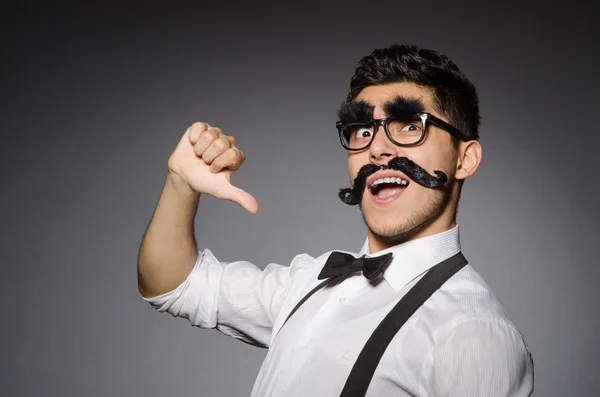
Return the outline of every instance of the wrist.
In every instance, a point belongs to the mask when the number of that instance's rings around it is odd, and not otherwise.
[[[178,195],[188,199],[199,199],[200,194],[192,189],[188,182],[175,173],[169,170],[166,180],[165,187],[177,193]]]

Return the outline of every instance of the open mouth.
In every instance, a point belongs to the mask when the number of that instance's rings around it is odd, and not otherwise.
[[[372,196],[378,201],[383,202],[387,202],[392,200],[399,196],[406,188],[409,184],[409,181],[407,179],[403,179],[399,177],[387,177],[385,178],[380,178],[373,181],[369,187],[369,190]]]

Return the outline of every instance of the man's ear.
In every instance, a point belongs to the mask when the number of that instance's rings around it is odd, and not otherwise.
[[[455,178],[461,180],[468,178],[476,172],[481,162],[482,156],[482,149],[480,143],[475,140],[465,142],[461,142],[458,149]]]

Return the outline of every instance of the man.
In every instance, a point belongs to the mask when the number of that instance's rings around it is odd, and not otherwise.
[[[395,45],[363,57],[352,79],[350,93],[339,110],[337,127],[342,145],[348,150],[348,167],[353,186],[340,192],[343,203],[359,206],[367,228],[367,240],[357,254],[329,252],[315,259],[305,254],[295,257],[289,266],[269,265],[262,271],[248,262],[220,263],[209,250],[198,251],[194,237],[193,223],[200,193],[234,201],[254,214],[259,210],[255,198],[230,184],[230,175],[241,166],[244,156],[231,137],[207,123],[197,122],[186,131],[169,160],[166,184],[141,246],[138,267],[140,293],[158,310],[189,319],[193,325],[215,329],[251,344],[270,348],[253,389],[252,396],[334,396],[341,395],[398,396],[529,396],[533,389],[533,360],[522,338],[497,298],[460,252],[456,211],[463,181],[476,173],[483,154],[478,139],[479,111],[475,87],[447,57],[434,51]],[[380,333],[386,320],[401,317],[384,343]],[[441,274],[451,267],[435,286],[433,274]],[[370,359],[374,363],[371,374],[363,364]]]

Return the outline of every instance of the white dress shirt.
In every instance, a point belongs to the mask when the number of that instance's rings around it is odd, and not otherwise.
[[[146,300],[159,311],[186,318],[195,326],[213,328],[248,343],[270,348],[252,390],[253,397],[314,397],[339,395],[353,365],[367,340],[383,318],[428,269],[460,251],[459,231],[457,226],[445,232],[411,241],[379,252],[373,256],[393,252],[393,260],[381,276],[372,283],[359,273],[318,291],[305,302],[282,328],[284,322],[298,301],[321,282],[317,277],[330,252],[315,258],[305,254],[296,256],[289,266],[270,264],[263,270],[248,262],[221,263],[208,250],[200,251],[195,266],[186,280],[174,291]],[[469,264],[460,270],[426,301],[404,325],[391,341],[376,370],[367,392],[371,397],[412,396],[529,396],[533,390],[533,360],[524,340],[499,301],[479,274]],[[367,242],[357,255],[369,254]]]

